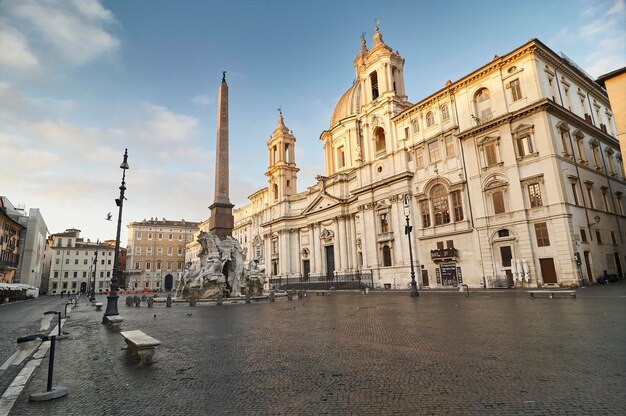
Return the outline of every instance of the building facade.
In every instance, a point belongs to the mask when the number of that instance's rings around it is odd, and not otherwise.
[[[128,226],[128,241],[126,259],[126,288],[130,290],[170,290],[174,287],[177,277],[185,270],[185,245],[193,240],[193,234],[198,230],[199,222],[175,221],[163,219],[152,218],[138,222],[131,222]]]
[[[50,259],[48,286],[48,293],[52,295],[63,293],[86,293],[90,285],[92,285],[95,277],[95,293],[101,293],[109,290],[112,276],[114,257],[114,247],[104,243],[87,241],[80,237],[80,230],[69,229],[62,233],[53,234],[49,237],[46,249],[46,258]]]
[[[333,275],[371,269],[377,288],[407,288],[410,280],[409,245],[405,231],[406,217],[413,226],[414,265],[420,287],[452,287],[467,283],[470,287],[563,286],[592,282],[605,271],[622,276],[626,258],[626,220],[623,204],[626,182],[615,126],[606,91],[576,66],[535,39],[487,64],[412,105],[404,91],[404,59],[384,43],[377,27],[370,50],[364,39],[355,61],[356,81],[341,97],[333,113],[329,128],[321,133],[327,172],[304,192],[296,192],[295,136],[285,125],[282,114],[269,144],[268,185],[249,197],[251,203],[235,211],[235,235],[250,258],[257,258],[269,276]]]
[[[19,255],[20,239],[25,227],[13,219],[7,212],[8,208],[4,197],[0,197],[0,282],[7,283],[13,283],[18,266],[20,257]]]

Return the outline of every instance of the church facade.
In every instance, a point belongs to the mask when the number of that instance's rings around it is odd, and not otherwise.
[[[623,202],[626,185],[621,153],[606,91],[569,60],[555,53],[536,38],[493,61],[413,104],[406,97],[403,77],[404,59],[387,45],[377,27],[370,49],[364,38],[354,62],[356,81],[339,99],[328,128],[320,134],[327,169],[308,190],[297,192],[296,138],[280,114],[277,126],[267,144],[268,153],[267,186],[249,196],[250,203],[234,211],[234,237],[239,240],[249,261],[256,258],[270,277],[326,276],[371,271],[375,288],[407,288],[410,281],[409,243],[405,231],[407,217],[413,229],[411,233],[414,267],[419,288],[453,287],[466,283],[469,287],[564,286],[594,281],[604,272],[623,276],[626,263],[626,219]]]

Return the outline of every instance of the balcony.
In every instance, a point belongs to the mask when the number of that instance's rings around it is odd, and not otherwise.
[[[393,240],[394,236],[393,232],[382,232],[384,233],[379,233],[377,236],[377,242],[384,242]]]
[[[2,251],[0,254],[0,269],[16,269],[18,265],[19,259],[19,255],[10,251]]]
[[[435,262],[440,262],[458,259],[458,250],[454,248],[445,248],[443,249],[439,249],[431,250],[431,259]]]

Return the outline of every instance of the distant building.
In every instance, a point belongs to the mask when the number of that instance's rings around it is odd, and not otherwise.
[[[118,263],[118,269],[120,272],[118,275],[118,287],[123,289],[126,288],[126,274],[125,276],[126,263],[127,249],[124,247],[120,247]],[[115,250],[115,240],[105,240],[104,243],[114,248]]]
[[[64,232],[51,235],[48,241],[46,257],[50,259],[50,269],[48,293],[52,295],[62,293],[85,293],[95,277],[95,289],[96,293],[104,292],[110,289],[110,283],[112,276],[114,256],[114,248],[109,244],[86,241],[80,237],[80,230],[74,229],[69,229]]]
[[[185,245],[192,241],[193,235],[198,229],[199,223],[182,220],[176,221],[154,218],[137,222],[131,222],[128,226],[128,238],[126,268],[125,272],[126,280],[126,288],[130,290],[171,290],[175,286],[176,278],[185,270]]]
[[[321,133],[326,169],[314,185],[301,192],[296,191],[295,135],[286,127],[282,113],[268,145],[267,186],[251,195],[249,204],[234,211],[235,225],[232,235],[240,241],[249,259],[256,258],[269,276],[306,278],[312,274],[332,279],[337,275],[357,276],[361,270],[372,271],[375,288],[409,288],[410,267],[404,204],[408,203],[418,287],[453,287],[463,283],[472,287],[563,286],[594,281],[604,270],[623,277],[626,258],[625,174],[611,107],[605,90],[570,61],[534,39],[495,59],[413,104],[404,93],[404,58],[385,43],[377,27],[370,50],[364,39],[354,61],[356,80],[337,102],[328,129]]]

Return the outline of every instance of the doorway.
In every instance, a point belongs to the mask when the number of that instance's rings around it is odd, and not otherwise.
[[[86,293],[86,282],[81,282],[80,288],[80,292],[82,293]]]
[[[173,287],[173,276],[170,274],[169,274],[165,276],[164,287],[166,291],[171,291]]]
[[[303,276],[304,280],[308,280],[310,272],[310,260],[303,260]]]
[[[593,278],[591,265],[590,252],[588,251],[584,251],[584,257],[587,274],[588,279],[589,283],[593,283]]]
[[[326,262],[326,276],[328,280],[333,279],[334,275],[335,268],[334,255],[334,246],[332,245],[327,245],[329,246],[325,246]]]
[[[425,270],[421,270],[422,282],[422,286],[425,287],[429,287],[429,281],[428,274],[428,270],[424,269]]]
[[[546,258],[542,259],[539,259],[542,276],[543,282],[545,284],[557,284],[557,278],[553,258]]]
[[[614,255],[617,271],[618,277],[620,278],[624,278],[623,273],[619,257],[619,253],[615,252]]]

